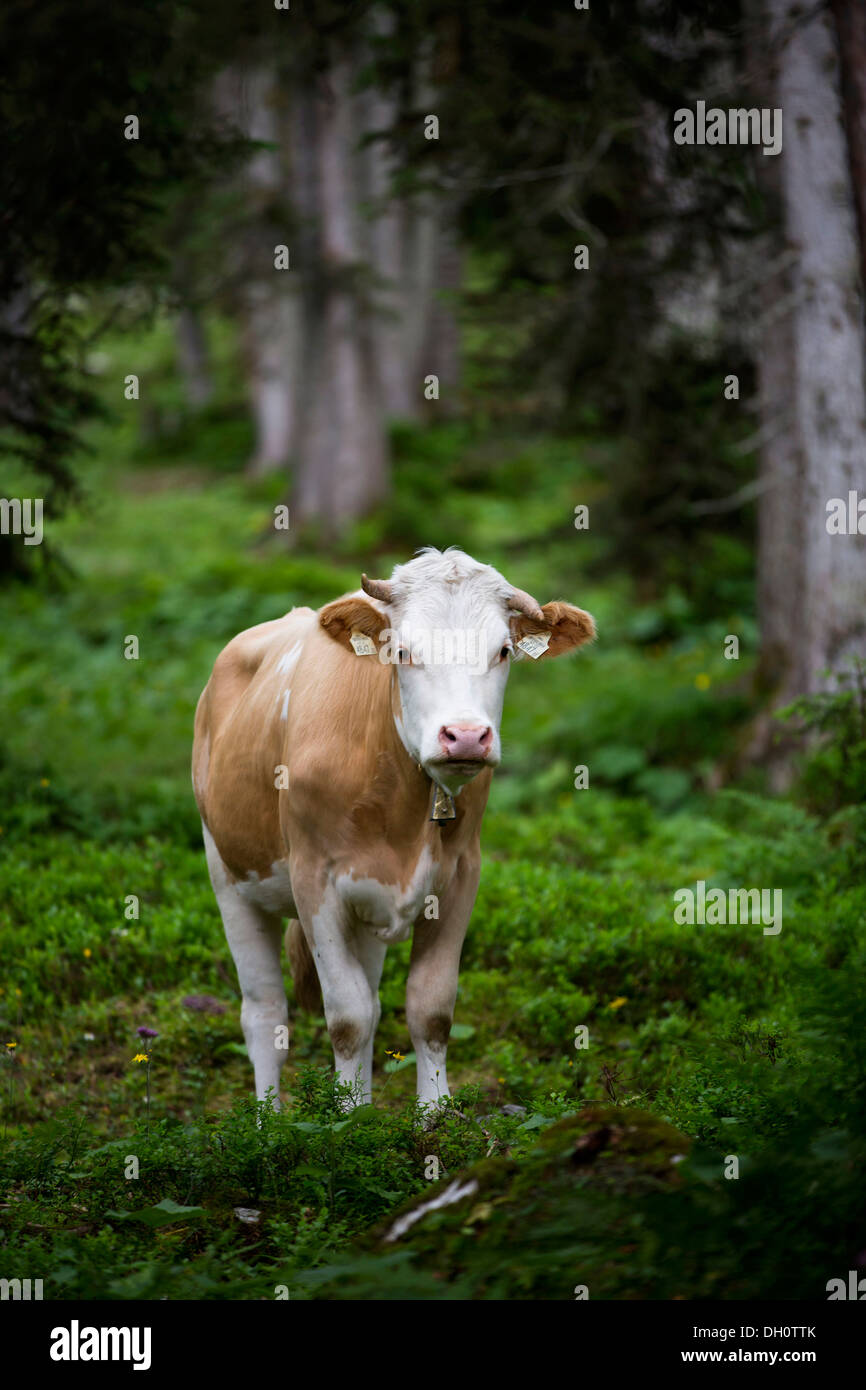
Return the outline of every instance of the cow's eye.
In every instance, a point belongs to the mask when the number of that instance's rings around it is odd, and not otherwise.
[[[499,657],[500,662],[505,661],[513,649],[510,643],[503,646],[500,652]]]

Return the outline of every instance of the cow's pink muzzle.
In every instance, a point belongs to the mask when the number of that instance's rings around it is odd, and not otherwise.
[[[450,761],[482,761],[486,759],[493,744],[493,729],[488,725],[474,725],[452,724],[439,729],[439,744],[445,757]]]

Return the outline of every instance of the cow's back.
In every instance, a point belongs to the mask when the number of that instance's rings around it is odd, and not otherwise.
[[[253,872],[264,876],[282,853],[274,769],[281,763],[292,674],[308,635],[316,629],[317,614],[309,608],[297,608],[279,619],[263,623],[238,634],[221,652],[197,705],[192,766],[194,793],[203,822],[213,836],[226,867],[239,879]]]

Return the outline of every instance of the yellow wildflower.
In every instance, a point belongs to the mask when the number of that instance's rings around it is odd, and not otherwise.
[[[148,1062],[149,1058],[147,1054],[139,1053],[132,1059],[134,1063]]]
[[[627,998],[623,997],[618,997],[612,1001],[608,1006],[608,1010],[617,1010],[627,1003]]]

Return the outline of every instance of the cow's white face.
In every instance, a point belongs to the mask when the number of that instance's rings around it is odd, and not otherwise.
[[[485,767],[495,767],[501,758],[500,727],[505,689],[514,648],[506,599],[485,593],[486,586],[468,584],[412,595],[406,602],[393,604],[392,627],[385,632],[379,659],[395,662],[400,708],[394,712],[398,734],[411,757],[422,766],[431,778],[453,794]]]
[[[500,724],[510,661],[523,656],[518,643],[530,637],[537,639],[534,654],[548,658],[569,651],[595,635],[591,615],[566,603],[554,602],[542,609],[527,593],[513,588],[497,571],[456,550],[439,551],[427,549],[406,565],[397,566],[390,581],[364,581],[361,593],[341,599],[321,610],[319,623],[336,640],[358,651],[358,641],[395,670],[398,697],[391,702],[396,729],[408,755],[448,792],[455,793],[485,767],[495,767],[501,758]]]

